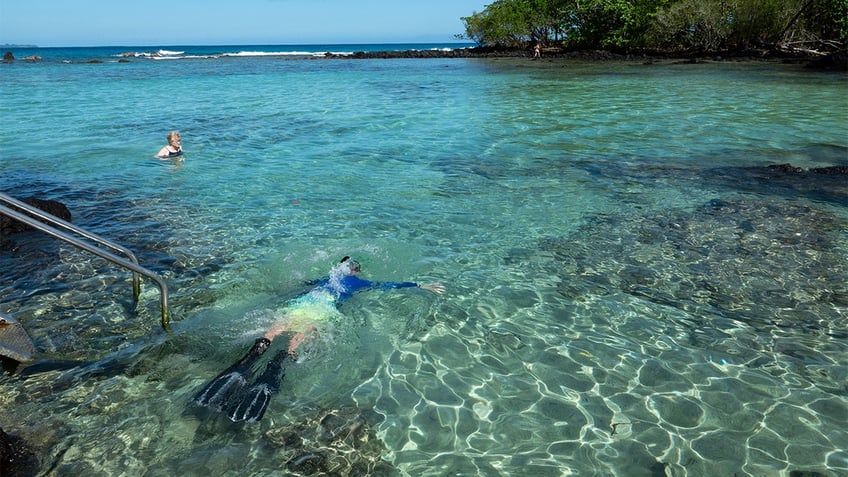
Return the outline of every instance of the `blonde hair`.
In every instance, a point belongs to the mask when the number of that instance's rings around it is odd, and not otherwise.
[[[177,131],[170,131],[172,132],[168,133],[167,138],[168,142],[170,143],[174,138],[181,139],[181,136],[179,132]]]

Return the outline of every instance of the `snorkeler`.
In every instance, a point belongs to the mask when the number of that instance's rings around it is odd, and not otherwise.
[[[412,282],[374,282],[360,278],[361,267],[358,262],[346,256],[330,270],[329,277],[309,282],[314,288],[289,302],[284,309],[282,318],[267,331],[264,336],[257,339],[248,353],[220,374],[195,395],[192,402],[227,414],[232,421],[256,422],[262,418],[270,402],[272,395],[279,390],[279,384],[285,374],[285,362],[297,359],[297,349],[303,342],[317,334],[318,327],[325,323],[342,318],[337,306],[358,291],[369,289],[389,289],[418,287],[440,295],[446,290],[441,283],[419,284]],[[248,388],[248,381],[252,375],[252,369],[258,359],[270,346],[273,339],[283,333],[292,333],[286,350],[278,351],[269,362],[261,376]]]

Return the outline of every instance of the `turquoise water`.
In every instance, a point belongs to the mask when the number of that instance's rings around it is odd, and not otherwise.
[[[848,85],[844,76],[811,72],[794,65],[755,63],[658,64],[466,59],[390,60],[315,59],[286,55],[220,56],[169,61],[138,57],[118,64],[119,49],[53,51],[48,62],[0,64],[0,190],[19,198],[35,196],[67,203],[75,223],[126,246],[169,284],[173,331],[160,330],[158,288],[145,279],[140,304],[133,304],[129,275],[96,258],[34,232],[11,235],[0,246],[0,311],[23,322],[39,350],[39,361],[76,360],[85,366],[3,375],[0,381],[0,428],[25,439],[40,460],[41,475],[279,475],[323,470],[345,475],[788,475],[793,471],[848,474],[848,341],[848,183],[843,176],[775,173],[765,166],[788,162],[805,169],[848,164]],[[281,306],[346,254],[358,258],[368,279],[445,283],[444,296],[413,289],[362,292],[340,308],[349,321],[330,328],[288,370],[280,392],[259,424],[236,424],[188,405],[195,391],[238,357],[273,323]],[[184,161],[153,160],[171,128],[182,131]],[[104,63],[62,60],[96,57]]]

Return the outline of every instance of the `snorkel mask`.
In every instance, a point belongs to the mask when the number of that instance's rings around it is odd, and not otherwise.
[[[346,275],[350,275],[361,271],[361,266],[359,262],[350,258],[349,256],[345,256],[339,263],[336,268],[341,272]]]

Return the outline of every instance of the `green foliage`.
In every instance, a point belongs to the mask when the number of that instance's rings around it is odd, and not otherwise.
[[[777,42],[780,38],[780,32],[791,18],[793,11],[786,8],[790,2],[783,0],[738,0],[732,3],[732,27],[727,47],[745,49],[752,45],[772,44]]]
[[[829,40],[841,43],[844,49],[848,40],[848,0],[812,0],[807,8],[803,10],[801,16],[802,28],[806,31],[810,31],[817,35],[819,39]]]
[[[517,47],[523,45],[529,35],[527,16],[527,12],[523,11],[519,0],[498,0],[488,6],[483,12],[475,13],[470,17],[463,17],[462,19],[466,26],[466,35],[480,45],[496,45],[512,47]]]
[[[693,49],[713,51],[719,50],[727,42],[730,35],[733,15],[729,6],[722,0],[681,0],[659,11],[655,16],[652,28],[649,33],[649,42],[660,48],[674,50],[688,50]]]
[[[657,12],[650,34],[650,41],[657,46],[672,49],[717,51],[745,49],[754,46],[772,45],[783,46],[797,44],[813,44],[825,40],[846,41],[846,24],[848,20],[848,0],[680,0]]]
[[[515,47],[524,47],[533,42],[560,43],[569,48],[626,50],[632,48],[714,51],[769,45],[785,45],[816,42],[835,48],[844,47],[848,37],[848,0],[496,0],[481,12],[462,18],[466,28],[466,37],[481,45]]]
[[[564,3],[563,0],[498,0],[487,6],[483,12],[475,13],[471,16],[462,18],[466,28],[466,37],[474,41],[480,45],[518,47],[524,47],[530,43],[539,41],[546,44],[552,41],[559,41],[562,35],[562,22],[560,5]]]

